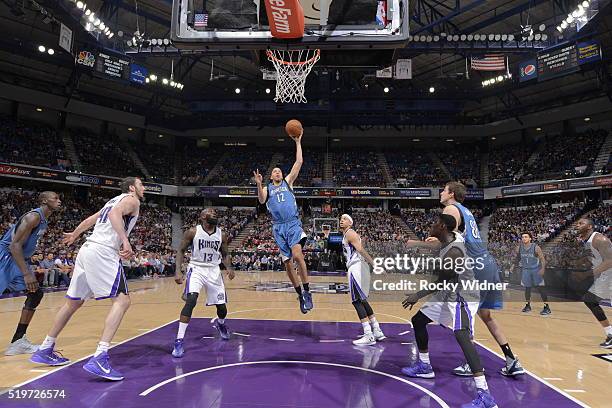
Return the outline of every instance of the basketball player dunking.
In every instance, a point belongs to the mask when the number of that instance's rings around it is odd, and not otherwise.
[[[594,282],[584,297],[584,303],[589,308],[604,330],[607,338],[599,345],[606,349],[612,349],[612,327],[605,313],[599,304],[601,300],[605,300],[612,301],[612,243],[604,234],[594,231],[594,225],[592,220],[588,218],[582,218],[577,222],[576,229],[579,237],[591,253],[591,260]]]
[[[94,227],[93,232],[79,250],[76,260],[72,279],[67,292],[66,301],[57,314],[53,327],[38,350],[31,356],[31,362],[54,366],[67,364],[69,360],[53,352],[56,339],[75,312],[83,305],[85,299],[93,297],[97,300],[111,298],[112,306],[106,318],[103,332],[94,355],[83,367],[86,371],[102,378],[115,381],[121,380],[125,377],[110,365],[108,351],[111,342],[130,304],[127,284],[121,261],[133,257],[133,252],[128,237],[136,222],[139,214],[140,202],[144,195],[144,186],[139,178],[127,177],[120,182],[122,194],[108,201],[101,210],[82,221],[73,232],[66,233],[62,243],[70,245],[84,232]]]
[[[185,230],[176,259],[175,283],[183,284],[183,274],[181,270],[185,252],[190,246],[192,252],[187,270],[186,283],[183,295],[185,304],[180,314],[179,326],[172,354],[176,359],[184,356],[184,336],[201,289],[205,286],[207,295],[206,306],[215,305],[218,319],[216,326],[223,340],[229,340],[230,335],[225,322],[227,311],[226,304],[227,300],[225,288],[220,266],[224,266],[230,280],[234,278],[234,272],[231,268],[231,259],[227,248],[228,242],[226,234],[217,226],[218,222],[216,211],[209,207],[200,213],[198,226]]]
[[[306,239],[306,235],[303,230],[295,197],[292,188],[294,183],[298,176],[303,162],[301,142],[302,132],[299,136],[293,138],[296,144],[296,160],[289,174],[284,179],[281,168],[273,168],[270,181],[267,186],[262,186],[263,178],[258,169],[254,173],[258,191],[258,199],[261,204],[266,203],[267,208],[271,215],[273,224],[272,228],[274,239],[280,250],[281,256],[289,278],[298,294],[301,312],[306,313],[313,308],[312,296],[309,290],[309,279],[302,248]],[[303,289],[293,267],[292,261],[297,262]]]
[[[46,191],[41,193],[38,198],[40,206],[24,214],[4,235],[0,241],[0,295],[7,289],[14,291],[27,291],[26,297],[17,328],[5,355],[30,354],[35,352],[38,347],[31,343],[25,335],[36,309],[43,297],[43,292],[40,287],[33,271],[29,269],[27,261],[33,254],[36,249],[38,240],[47,230],[47,218],[62,205],[60,199],[56,192]]]
[[[464,239],[459,233],[454,231],[456,227],[456,220],[451,215],[441,214],[437,222],[431,227],[430,236],[435,238],[440,246],[440,264],[443,268],[438,271],[438,283],[452,282],[458,284],[457,289],[436,291],[423,290],[408,296],[402,303],[404,308],[412,307],[419,299],[432,293],[433,295],[411,319],[419,353],[419,360],[413,365],[402,369],[402,373],[410,377],[421,378],[434,378],[435,374],[429,359],[427,324],[432,323],[444,325],[453,329],[455,337],[463,352],[470,370],[473,374],[477,391],[477,398],[469,403],[463,404],[461,408],[496,408],[497,404],[489,391],[482,364],[472,339],[474,334],[474,318],[479,306],[479,291],[463,289],[463,284],[475,280],[474,270],[468,267],[468,257]]]
[[[462,204],[465,199],[467,190],[463,184],[458,182],[448,182],[440,195],[440,201],[444,206],[443,214],[452,215],[456,221],[455,231],[461,233],[464,239],[468,257],[476,261],[480,259],[479,267],[474,268],[475,277],[480,282],[497,283],[501,282],[500,272],[495,260],[489,253],[481,238],[479,229],[472,213]],[[499,310],[503,308],[503,297],[501,291],[493,290],[489,291],[481,291],[480,296],[479,316],[500,346],[506,360],[506,365],[501,370],[502,375],[515,376],[526,372],[512,351],[508,342],[501,328],[492,315],[492,310]],[[408,246],[423,246],[431,248],[439,245],[435,237],[428,237],[425,242],[409,240]],[[469,376],[473,375],[467,363],[453,369],[453,373],[460,376]]]
[[[521,235],[521,242],[515,252],[515,258],[519,258],[519,265],[521,269],[521,283],[525,288],[525,296],[526,304],[522,311],[524,313],[531,312],[531,291],[533,287],[537,288],[544,303],[544,307],[540,313],[543,316],[550,315],[551,311],[548,303],[548,299],[546,291],[544,277],[546,265],[546,261],[543,253],[538,244],[532,242],[532,236],[530,232],[526,232]]]
[[[386,338],[380,327],[373,310],[368,301],[369,283],[369,272],[367,264],[373,267],[373,260],[369,253],[363,247],[360,236],[353,228],[353,219],[347,214],[343,214],[340,218],[339,224],[340,230],[343,234],[342,246],[344,255],[346,260],[347,275],[352,303],[358,315],[364,331],[364,335],[359,339],[353,341],[354,345],[361,346],[374,345],[377,341],[381,341]],[[328,238],[330,230],[324,230],[327,239]]]

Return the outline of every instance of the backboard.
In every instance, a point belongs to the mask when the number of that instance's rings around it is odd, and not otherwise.
[[[392,49],[403,47],[408,37],[408,0],[300,0],[304,13],[305,32],[303,38],[289,41],[281,41],[272,36],[268,22],[264,0],[173,0],[171,36],[174,46],[185,49],[216,50],[260,50],[270,48],[311,48],[340,50],[349,49]]]

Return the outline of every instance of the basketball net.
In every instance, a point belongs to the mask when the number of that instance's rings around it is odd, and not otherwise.
[[[305,90],[305,85],[306,79],[312,68],[320,58],[320,50],[302,49],[296,50],[267,50],[266,53],[268,58],[273,64],[278,74],[276,85],[276,95],[273,101],[284,103],[306,103]]]

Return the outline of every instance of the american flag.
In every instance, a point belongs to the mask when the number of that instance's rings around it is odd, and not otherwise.
[[[482,56],[471,56],[471,67],[473,70],[486,71],[499,71],[506,70],[506,58],[504,55],[496,54],[490,54]]]
[[[203,28],[207,27],[208,21],[208,15],[205,11],[204,13],[196,13],[195,16],[194,23],[194,27],[199,28]]]

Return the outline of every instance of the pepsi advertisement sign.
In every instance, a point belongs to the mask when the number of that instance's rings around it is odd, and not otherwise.
[[[519,81],[522,82],[528,81],[533,79],[537,79],[538,74],[536,64],[536,59],[531,59],[533,60],[529,60],[519,63]]]

